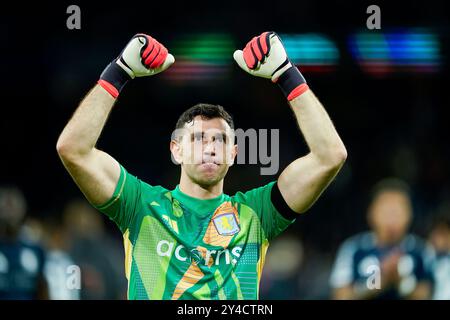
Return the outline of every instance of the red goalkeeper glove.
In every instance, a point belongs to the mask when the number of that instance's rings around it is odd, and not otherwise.
[[[165,47],[156,40],[148,35],[144,34],[136,34],[129,42],[119,56],[107,66],[101,75],[98,83],[116,99],[122,89],[128,81],[137,77],[150,76],[162,72],[173,64],[175,60]]]
[[[273,82],[278,84],[288,100],[290,101],[299,96],[309,89],[304,78],[296,66],[292,64],[287,55],[284,47],[278,35],[274,32],[264,32],[259,36],[252,39],[243,50],[236,50],[233,56],[238,65],[245,71],[255,76],[271,79]]]

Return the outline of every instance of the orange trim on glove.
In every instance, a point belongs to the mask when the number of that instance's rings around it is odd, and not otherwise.
[[[292,89],[291,93],[287,96],[287,100],[290,101],[294,99],[299,96],[305,92],[309,89],[308,85],[305,83],[298,85],[293,91]]]
[[[108,82],[104,80],[100,79],[97,83],[101,86],[109,93],[115,98],[117,98],[119,94],[119,92],[113,85]]]

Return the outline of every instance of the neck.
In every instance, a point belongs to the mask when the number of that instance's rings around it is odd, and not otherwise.
[[[180,191],[192,197],[202,199],[209,199],[214,198],[220,196],[223,192],[223,178],[217,183],[213,185],[209,185],[205,186],[204,185],[200,185],[192,181],[187,175],[182,172],[179,185]]]
[[[402,239],[402,237],[398,238],[393,238],[386,236],[382,236],[381,234],[377,234],[376,237],[376,241],[378,246],[382,247],[387,246],[398,244]]]

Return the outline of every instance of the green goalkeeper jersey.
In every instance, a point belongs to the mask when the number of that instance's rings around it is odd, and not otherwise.
[[[215,198],[204,200],[191,197],[181,192],[178,186],[173,190],[168,190],[160,186],[152,186],[131,175],[121,165],[121,174],[115,191],[111,199],[97,208],[115,222],[123,233],[125,252],[125,269],[128,282],[128,299],[259,299],[259,285],[267,249],[270,241],[290,225],[293,221],[285,218],[276,210],[271,200],[271,190],[276,182],[245,192],[239,192],[232,196],[223,194]]]

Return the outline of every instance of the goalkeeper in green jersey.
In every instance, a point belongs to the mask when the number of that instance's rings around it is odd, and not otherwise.
[[[280,87],[295,114],[298,124],[310,150],[308,154],[299,158],[286,167],[276,181],[257,188],[230,196],[223,193],[224,178],[237,153],[233,131],[233,120],[221,106],[199,104],[185,111],[179,119],[170,146],[172,156],[181,166],[181,177],[178,185],[172,190],[146,183],[131,174],[111,156],[95,147],[108,115],[125,84],[132,79],[156,74],[168,68],[175,60],[165,47],[153,38],[144,34],[135,35],[116,59],[108,65],[101,75],[97,85],[86,96],[61,134],[57,143],[57,150],[64,165],[87,199],[97,208],[115,222],[123,234],[125,251],[125,264],[129,299],[259,299],[259,285],[265,257],[270,241],[288,227],[295,219],[297,214],[306,212],[336,175],[346,159],[346,150],[324,108],[309,88],[301,73],[290,61],[278,35],[273,32],[265,32],[250,41],[243,50],[236,50],[233,56],[240,68],[252,75],[270,79]]]

